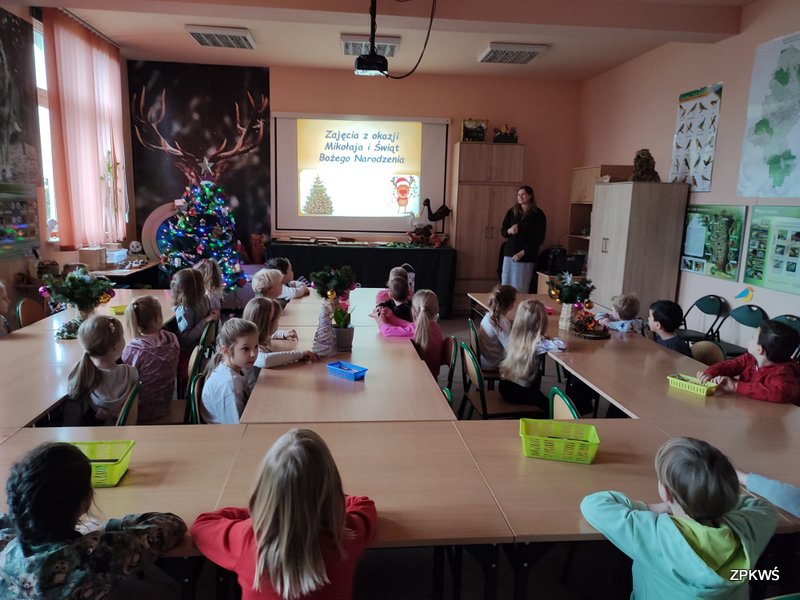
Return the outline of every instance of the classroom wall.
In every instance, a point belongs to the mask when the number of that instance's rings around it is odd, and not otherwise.
[[[516,126],[520,143],[526,145],[524,178],[535,190],[538,203],[548,217],[547,245],[564,239],[567,229],[570,170],[579,164],[577,153],[580,82],[503,78],[494,78],[415,74],[403,80],[355,76],[349,71],[302,69],[270,66],[271,110],[277,112],[298,112],[331,114],[426,117],[447,117],[451,119],[449,162],[452,163],[452,148],[460,139],[462,119],[471,118],[489,119],[489,129],[506,124]],[[450,205],[450,177],[448,173],[447,190]],[[508,204],[512,204],[515,198],[509,197]]]
[[[744,7],[740,34],[715,44],[670,43],[585,82],[581,94],[580,138],[582,164],[615,163],[631,162],[638,148],[649,148],[656,160],[656,167],[663,179],[668,178],[679,94],[707,85],[724,82],[715,162],[710,193],[691,193],[690,204],[799,205],[799,198],[749,198],[736,195],[742,141],[745,125],[750,81],[756,45],[800,30],[800,4],[795,0],[761,0]],[[730,282],[682,272],[677,301],[685,307],[704,294],[715,293],[727,298],[734,308],[742,303],[734,297],[745,287],[742,282]],[[752,302],[762,306],[771,317],[786,313],[800,313],[800,296],[756,287]],[[743,343],[750,334],[726,325],[723,335]],[[693,325],[704,323],[698,318]]]

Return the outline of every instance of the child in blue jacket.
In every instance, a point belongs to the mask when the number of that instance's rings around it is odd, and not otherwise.
[[[633,560],[633,598],[673,600],[695,598],[748,599],[748,584],[739,576],[739,570],[753,568],[776,528],[777,514],[759,499],[739,496],[739,484],[736,472],[726,456],[705,442],[691,438],[672,438],[658,450],[655,462],[661,503],[652,505],[632,501],[620,492],[598,492],[585,497],[581,504],[581,510],[586,520]]]

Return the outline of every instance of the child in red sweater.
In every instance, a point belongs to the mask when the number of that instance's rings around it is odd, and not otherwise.
[[[199,516],[190,530],[196,547],[215,564],[237,573],[243,600],[285,600],[301,597],[305,600],[334,600],[352,597],[353,579],[357,560],[374,535],[377,518],[374,502],[366,497],[345,496],[338,470],[328,447],[319,435],[308,429],[294,429],[281,436],[265,455],[250,497],[249,508],[226,508]]]
[[[698,377],[702,382],[713,381],[718,384],[720,390],[726,392],[735,392],[757,400],[779,403],[789,403],[800,404],[800,365],[790,357],[800,344],[800,333],[788,325],[774,320],[765,320],[758,328],[748,345],[748,352],[738,357],[713,365],[698,373]],[[738,381],[733,378],[738,376]]]

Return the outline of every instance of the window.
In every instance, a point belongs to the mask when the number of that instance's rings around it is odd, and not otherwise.
[[[58,220],[54,182],[50,127],[47,81],[45,66],[44,39],[41,22],[34,21],[34,30],[33,34],[34,42],[34,57],[36,76],[38,105],[39,128],[41,143],[46,226],[48,233],[48,241],[58,241]]]

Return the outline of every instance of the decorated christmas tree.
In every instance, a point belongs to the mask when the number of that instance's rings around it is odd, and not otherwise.
[[[310,190],[303,208],[304,214],[329,215],[333,214],[333,205],[330,197],[328,194],[324,184],[317,174]]]
[[[170,275],[181,269],[192,266],[204,258],[212,258],[216,260],[222,272],[224,288],[229,291],[246,284],[246,278],[241,269],[241,260],[234,247],[235,221],[229,210],[227,201],[221,186],[209,181],[204,181],[197,185],[188,186],[183,196],[183,203],[175,216],[167,220],[158,232],[158,243],[162,253],[162,269]]]

